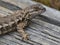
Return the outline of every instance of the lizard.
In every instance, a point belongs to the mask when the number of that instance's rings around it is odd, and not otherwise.
[[[21,10],[19,10],[12,14],[4,17],[0,17],[0,35],[10,32],[15,30],[19,32],[22,36],[23,41],[24,40],[28,40],[29,38],[28,34],[25,32],[25,27],[29,25],[29,23],[30,25],[29,20],[31,20],[36,16],[46,11],[46,9],[40,4],[36,4],[29,6]]]

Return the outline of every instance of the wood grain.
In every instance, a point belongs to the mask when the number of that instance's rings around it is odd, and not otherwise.
[[[60,26],[59,26],[56,24],[56,19],[57,21],[60,22],[59,18],[60,19],[60,16],[59,16],[60,13],[59,11],[50,8],[45,6],[43,6],[46,7],[47,11],[45,12],[43,16],[48,17],[49,18],[49,20],[41,16],[41,17],[37,17],[35,19],[31,20],[31,25],[30,25],[26,28],[26,32],[30,35],[30,40],[29,41],[22,41],[22,39],[19,33],[15,31],[15,32],[10,32],[10,33],[0,36],[0,45],[60,45]],[[24,6],[25,9],[25,5],[28,6],[29,4],[32,4],[31,0],[30,2],[26,0],[26,2],[22,4],[22,3],[19,2],[24,2],[23,0],[22,1],[20,0],[17,1],[17,0],[0,0],[1,2],[0,4],[1,5],[0,12],[1,14],[4,14],[2,15],[3,17],[4,15],[9,15],[14,12],[14,11],[19,10],[24,7],[23,6]],[[53,22],[52,19],[54,19],[55,22],[54,23],[50,23]],[[2,2],[5,1],[5,3]],[[29,4],[27,4],[29,2]],[[16,3],[18,3],[17,5]],[[47,22],[50,21],[50,22]],[[22,5],[24,5],[22,6]],[[12,7],[10,8],[10,7]],[[14,8],[14,7],[16,7]],[[20,8],[20,7],[22,7]],[[12,1],[12,2],[11,1]],[[8,4],[7,4],[8,3]],[[7,6],[8,5],[8,6]],[[55,14],[56,13],[56,14]],[[47,20],[47,21],[46,21]],[[60,23],[59,24],[60,24]]]

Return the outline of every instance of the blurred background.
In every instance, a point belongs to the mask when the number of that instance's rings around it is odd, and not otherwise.
[[[32,1],[36,1],[44,4],[50,7],[54,8],[58,10],[60,10],[60,0],[34,0]]]

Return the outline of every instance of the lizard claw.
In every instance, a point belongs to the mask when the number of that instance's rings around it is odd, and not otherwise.
[[[27,41],[25,40],[29,40],[29,38],[28,34],[24,34],[22,37],[22,40]]]

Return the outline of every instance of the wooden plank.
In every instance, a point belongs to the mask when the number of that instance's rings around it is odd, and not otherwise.
[[[12,40],[11,41],[5,37],[8,37],[9,38],[9,36],[3,37],[3,39],[6,39],[6,40],[10,41],[10,43],[7,43],[10,44]],[[25,45],[25,44],[22,43],[23,45]],[[2,12],[5,11],[3,10]],[[4,40],[2,42],[4,42]],[[7,12],[4,12],[7,13]],[[10,13],[8,12],[8,13]],[[2,8],[3,9],[3,8]],[[7,11],[8,11],[8,10]],[[4,13],[3,13],[4,14]],[[7,15],[7,14],[6,15]],[[20,42],[21,43],[21,42]],[[26,45],[27,45],[27,44]]]
[[[21,35],[17,32],[13,32],[15,33],[10,34],[12,33],[8,34],[14,37],[18,40],[18,39],[21,40],[22,40]],[[30,41],[23,41],[26,43],[32,45],[32,44],[35,45],[39,45],[41,44],[32,40],[28,40]]]
[[[38,35],[37,31],[36,31],[32,29],[27,28],[29,29],[27,31],[30,35],[30,39],[33,41],[37,42],[41,44],[46,45],[46,44],[48,45],[52,44],[50,45],[56,45],[56,42],[50,40],[40,35]],[[16,35],[20,35],[18,33],[16,34],[12,33],[15,35],[12,36]],[[11,35],[12,35],[12,34],[11,33]]]
[[[28,6],[27,4],[22,2],[22,0],[17,0],[19,1],[15,0],[2,0],[2,1],[10,3],[15,5],[23,9],[24,8]]]
[[[1,40],[0,41],[2,42],[10,45],[11,42],[11,45],[18,45],[16,44],[21,45],[31,45],[31,43],[33,43],[35,45],[59,45],[60,43],[60,35],[59,37],[60,33],[59,34],[60,30],[60,27],[57,26],[46,22],[44,21],[39,20],[41,19],[35,19],[35,21],[34,19],[32,23],[26,30],[26,32],[30,34],[30,39],[32,42],[28,42],[24,41],[26,42],[22,41],[21,36],[18,35],[21,35],[17,32],[15,32],[5,35],[6,36],[1,36],[0,38]],[[13,2],[15,3],[17,1],[15,0],[15,2],[13,1],[11,0],[13,4]],[[18,6],[20,7],[20,2]],[[14,10],[12,10],[8,8],[8,9],[12,11]],[[10,11],[8,12],[9,14]],[[13,7],[12,9],[14,9]],[[4,11],[3,9],[2,13],[3,11]],[[7,0],[7,1],[8,1],[9,0]],[[18,0],[18,2],[19,2],[19,1]],[[23,5],[24,5],[24,4],[23,3]],[[10,4],[10,6],[11,6],[11,5]],[[4,7],[4,6],[3,5],[3,7]],[[23,6],[22,5],[22,7],[23,7]],[[6,6],[6,8],[7,8],[7,7]],[[7,11],[8,11],[8,10],[7,9]],[[5,13],[3,13],[3,14],[4,14]],[[6,40],[6,41],[5,42],[5,40]],[[8,41],[8,42],[7,43],[7,41]],[[7,13],[7,12],[6,12],[6,13]]]
[[[7,13],[12,13],[14,12],[10,10],[1,6],[0,5],[0,10],[4,11],[0,13],[2,13],[6,12]],[[11,8],[12,8],[12,7],[11,6]],[[7,14],[6,13],[6,15],[7,15]]]
[[[54,26],[43,21],[40,21],[40,20],[35,20],[35,25],[34,26],[32,25],[32,26],[30,26],[31,28],[37,29],[36,33],[38,31],[39,32],[39,30],[42,31],[40,32],[41,33],[41,32],[45,34],[42,34],[50,38],[50,40],[52,39],[52,40],[57,41],[58,43],[60,43],[60,36],[59,35],[60,35],[60,33],[55,31],[53,31],[56,30],[57,26]],[[49,26],[53,26],[53,27],[56,27],[55,29],[54,28],[52,29],[52,28],[49,28]],[[37,23],[39,26],[36,25]],[[39,21],[39,24],[38,21]],[[40,26],[40,25],[42,25]],[[42,26],[42,27],[41,26]],[[47,26],[47,27],[46,27]],[[54,29],[54,30],[53,30]]]
[[[52,21],[49,22],[53,23],[57,25],[60,26],[60,16],[59,16],[60,15],[60,11],[57,11],[57,10],[53,9],[43,5],[46,8],[46,12],[44,13],[43,16],[49,17],[48,18],[52,19]],[[6,1],[7,2],[11,3],[11,2],[14,3],[16,5],[17,2],[18,2],[18,6],[21,6],[23,8],[26,7],[26,4],[27,6],[32,4],[36,4],[37,3],[30,0],[25,0],[25,1],[24,0],[19,0],[17,1],[17,0],[14,0],[12,1],[12,0],[11,1],[9,0]],[[21,3],[22,4],[22,3],[25,3],[25,5],[22,6],[22,5],[20,5],[20,2],[23,2]],[[55,21],[56,23],[54,23]],[[51,22],[54,21],[54,22]],[[5,1],[5,0],[4,0]],[[23,6],[24,6],[24,7]],[[57,21],[57,22],[56,21]]]
[[[15,45],[18,44],[18,45],[30,45],[30,44],[28,44],[22,41],[22,40],[19,40],[17,39],[15,37],[8,34],[2,37],[2,39],[5,39],[7,40],[10,41],[10,42],[8,42],[8,43],[10,45],[11,42],[13,43],[12,45],[14,45],[14,43],[16,43]],[[7,43],[7,42],[6,42]]]
[[[10,45],[17,45],[19,43],[15,43],[6,39],[5,40],[2,36],[2,38],[0,38],[0,41]]]
[[[0,41],[0,45],[9,45],[5,43]]]
[[[17,10],[18,10],[22,9],[12,4],[5,2],[1,0],[0,3],[0,16],[2,17],[8,15],[10,15],[15,12]],[[14,12],[13,12],[13,11],[14,11]]]
[[[0,6],[1,6],[8,9],[13,11],[21,9],[22,8],[20,8],[17,6],[7,2],[1,1],[3,0],[0,0]],[[6,1],[7,0],[5,0],[5,1]]]
[[[51,34],[57,36],[58,37],[60,37],[59,34],[60,36],[60,27],[50,24],[40,20],[41,21],[37,21],[35,22],[46,28],[47,29],[47,28],[51,30],[47,30],[49,31],[49,33],[52,32]],[[53,33],[54,33],[55,34],[53,34]]]
[[[28,32],[28,33],[32,35],[30,35],[31,37],[30,36],[31,40],[35,41],[42,44],[43,45],[54,45],[59,44],[51,40],[40,34],[38,34],[42,32],[40,32],[34,31],[30,29]],[[35,28],[34,30],[36,30]]]
[[[42,15],[48,17],[48,18],[58,21],[56,22],[60,22],[60,11],[50,8],[45,6],[46,10],[47,9],[45,13]]]

